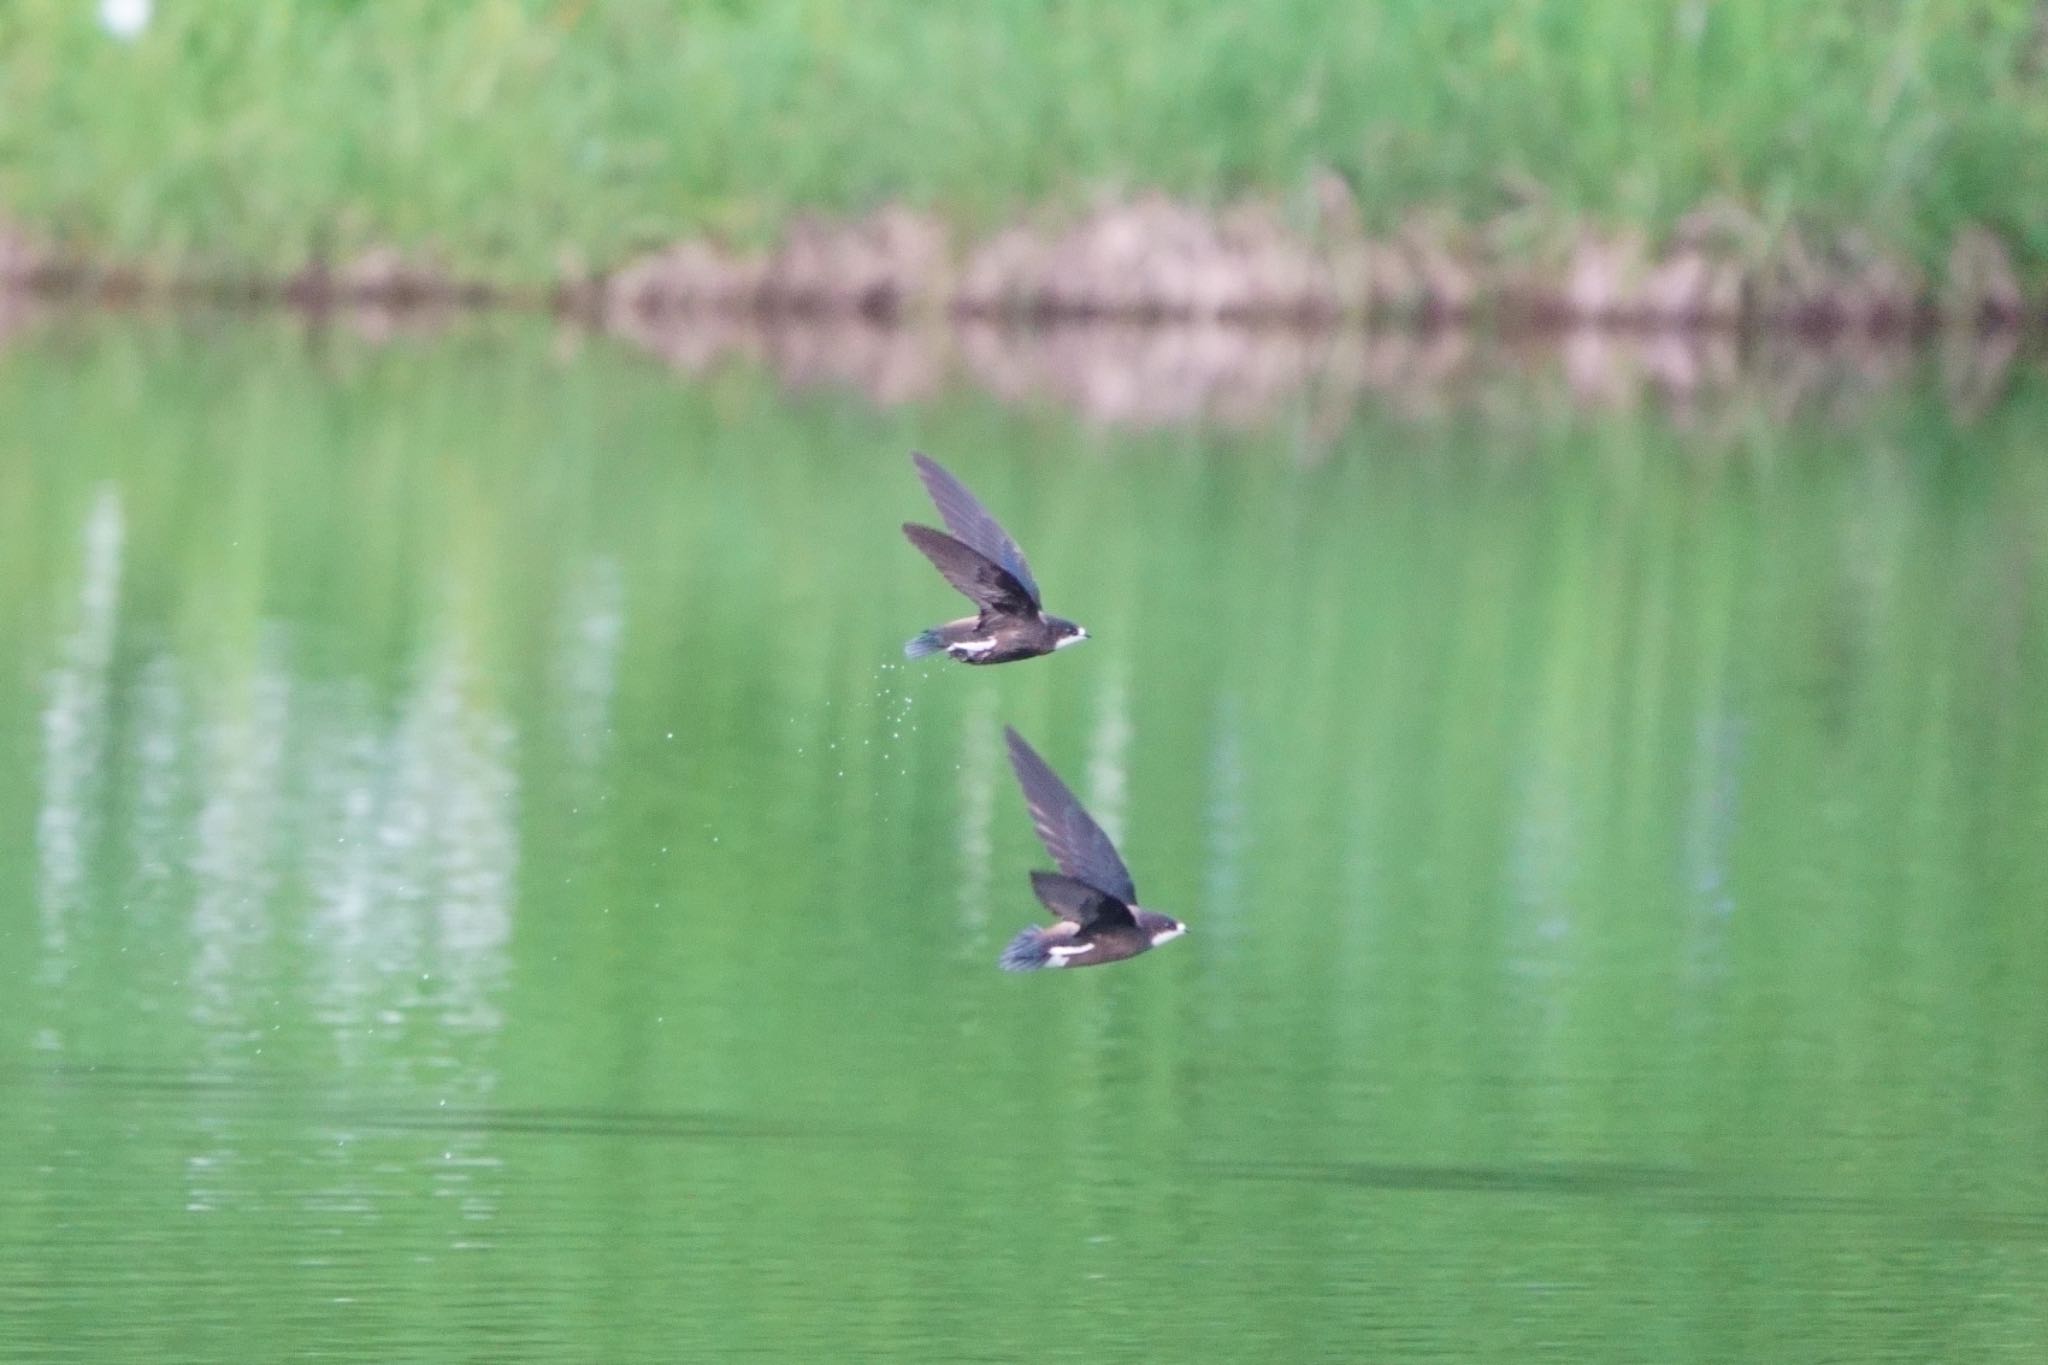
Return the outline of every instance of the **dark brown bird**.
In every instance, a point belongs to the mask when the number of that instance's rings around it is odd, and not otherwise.
[[[1030,873],[1034,892],[1057,919],[1051,926],[1026,928],[1015,937],[999,957],[999,966],[1009,971],[1099,965],[1135,956],[1187,932],[1183,924],[1170,916],[1139,908],[1132,878],[1111,840],[1053,771],[1014,729],[1005,727],[1010,757],[1039,837],[1061,871]]]
[[[963,662],[980,665],[1002,663],[1040,656],[1088,638],[1088,632],[1076,623],[1044,613],[1039,590],[1019,547],[985,508],[952,474],[922,453],[912,453],[920,475],[950,534],[916,523],[904,523],[903,532],[953,586],[977,605],[978,616],[953,621],[924,631],[905,644],[905,656],[915,659],[942,651]]]

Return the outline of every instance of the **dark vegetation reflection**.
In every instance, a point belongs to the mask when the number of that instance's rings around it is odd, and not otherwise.
[[[1744,331],[1728,327],[1528,326],[1504,330],[1467,326],[1295,326],[1074,320],[1037,326],[986,321],[912,322],[850,315],[763,317],[709,312],[644,317],[627,309],[601,333],[564,319],[554,335],[565,357],[623,342],[697,382],[736,367],[763,371],[793,394],[841,391],[882,407],[916,406],[969,390],[1005,405],[1063,410],[1094,426],[1141,432],[1190,426],[1279,434],[1318,451],[1334,448],[1359,414],[1431,424],[1463,409],[1515,417],[1571,409],[1597,413],[1650,405],[1687,425],[1763,412],[1782,422],[1803,415],[1851,423],[1903,386],[1934,385],[1952,418],[1969,423],[1998,405],[2043,359],[2043,337],[2024,328],[1957,326],[1937,331]],[[267,318],[256,325],[298,334],[309,349],[431,345],[435,338],[533,325],[447,309],[363,306],[301,318]],[[78,317],[17,295],[0,300],[0,346],[73,331]],[[239,314],[221,314],[215,325],[244,326]]]

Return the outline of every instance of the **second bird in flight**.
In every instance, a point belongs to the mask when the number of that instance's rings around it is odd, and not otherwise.
[[[1185,933],[1185,925],[1173,917],[1139,907],[1132,877],[1110,838],[1067,787],[1014,728],[1005,728],[1010,758],[1039,837],[1061,871],[1030,873],[1034,892],[1057,919],[1051,926],[1025,928],[1004,949],[998,964],[1010,971],[1101,965],[1135,956]]]

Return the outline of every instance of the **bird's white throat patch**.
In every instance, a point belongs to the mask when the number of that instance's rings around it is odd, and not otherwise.
[[[1075,634],[1060,637],[1055,642],[1054,646],[1055,650],[1062,649],[1074,644],[1080,643],[1089,637],[1085,634]]]
[[[1185,934],[1186,930],[1185,925],[1178,925],[1155,933],[1151,937],[1151,944],[1155,947]]]

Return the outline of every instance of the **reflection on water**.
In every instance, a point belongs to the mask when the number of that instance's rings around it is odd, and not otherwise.
[[[1703,1182],[1697,1173],[1679,1168],[1617,1163],[1547,1163],[1516,1167],[1374,1163],[1333,1163],[1325,1164],[1275,1163],[1252,1167],[1219,1167],[1216,1173],[1222,1178],[1326,1183],[1385,1190],[1526,1195],[1608,1196],[1658,1194],[1699,1189]]]
[[[1083,802],[1113,842],[1122,842],[1125,834],[1126,779],[1132,734],[1129,688],[1126,674],[1121,666],[1112,664],[1102,670],[1102,680],[1096,691]]]
[[[1209,930],[1231,934],[1241,922],[1239,909],[1246,892],[1244,870],[1250,850],[1251,823],[1245,795],[1247,757],[1243,750],[1243,728],[1237,699],[1227,694],[1218,700],[1209,765],[1204,842],[1208,851],[1203,904],[1210,917]]]
[[[1008,781],[1007,764],[1001,755],[1000,722],[993,692],[985,692],[975,704],[963,709],[958,784],[958,872],[955,879],[961,927],[970,932],[980,930],[987,918],[994,855],[993,830],[998,789]]]
[[[1942,360],[1819,412],[1752,374],[1709,401],[1642,405],[1601,386],[1611,355],[1551,356],[1569,394],[1451,337],[1410,339],[1382,400],[1275,362],[1241,410],[1200,377],[1231,338],[1141,342],[1138,369],[1041,354],[1005,406],[954,390],[891,412],[729,370],[694,384],[596,345],[565,359],[544,335],[305,352],[236,332],[114,334],[0,356],[0,392],[20,441],[0,506],[0,606],[18,667],[0,672],[0,807],[24,837],[0,847],[0,1358],[664,1359],[2034,1359],[2048,1334],[2048,940],[2048,479],[2038,453],[2048,386],[2007,357],[1997,400],[1963,411]],[[1015,668],[905,667],[899,642],[932,615],[934,584],[894,528],[920,505],[905,449],[941,451],[1001,500],[1043,579],[1094,633],[1087,648]],[[1038,743],[1123,843],[1147,897],[1196,926],[1174,949],[1102,972],[1006,977],[992,959],[1036,908],[1023,873],[1043,863],[1000,745],[1006,722]],[[1040,401],[1061,385],[1103,411],[1224,418],[1174,435],[1090,431]],[[859,359],[814,341],[781,362],[817,374]],[[921,391],[896,355],[891,401]]]
[[[1062,407],[1101,427],[1146,430],[1201,423],[1249,431],[1295,423],[1307,449],[1325,450],[1367,404],[1419,423],[1465,408],[1511,418],[1535,396],[1541,407],[1618,412],[1648,404],[1687,424],[1716,419],[1733,404],[1760,406],[1782,421],[1813,411],[1846,422],[1921,365],[1922,353],[1907,337],[1855,335],[1826,339],[1779,333],[1752,338],[1713,328],[1635,331],[1589,327],[1492,339],[1458,327],[1366,331],[1201,323],[1166,325],[1087,321],[1028,327],[967,320],[949,328],[917,329],[850,317],[776,322],[712,315],[648,318],[627,314],[616,320],[619,333],[688,376],[701,377],[735,362],[766,367],[790,390],[845,389],[886,407],[928,402],[957,386],[969,386],[1008,404]],[[2007,393],[2022,355],[2022,332],[1955,329],[1939,338],[1945,402],[1959,420],[1976,420]]]
[[[84,527],[72,625],[57,647],[57,661],[46,679],[47,700],[42,710],[43,790],[37,818],[43,958],[47,971],[61,975],[66,965],[69,919],[78,912],[87,852],[96,839],[100,801],[101,759],[106,744],[108,675],[114,650],[123,536],[122,512],[116,490],[102,487],[94,497]]]
[[[1273,1164],[1253,1167],[1216,1166],[1213,1174],[1222,1179],[1313,1183],[1372,1191],[1419,1192],[1506,1197],[1564,1197],[1626,1201],[1650,1207],[1660,1206],[1708,1218],[1763,1215],[1787,1218],[1873,1219],[1908,1226],[1918,1234],[1978,1242],[2032,1241],[2048,1238],[2048,1213],[1965,1212],[1923,1200],[1866,1198],[1736,1189],[1700,1171],[1623,1163],[1549,1163],[1517,1167],[1369,1163]]]
[[[136,913],[158,922],[171,913],[179,874],[178,859],[183,847],[179,820],[195,776],[188,755],[190,705],[176,659],[160,653],[138,669],[132,695],[129,746],[123,765],[135,774],[126,841],[135,862],[123,897]]]
[[[197,805],[189,830],[172,833],[174,843],[189,849],[194,889],[189,924],[189,982],[195,1018],[210,1046],[231,1057],[253,1045],[261,1027],[255,1015],[258,965],[265,942],[275,931],[273,900],[278,887],[284,778],[284,739],[290,719],[289,681],[278,655],[282,644],[273,631],[260,634],[249,674],[230,683],[235,690],[201,728],[194,745]]]
[[[565,587],[556,652],[559,689],[562,695],[562,723],[567,741],[580,766],[588,770],[597,764],[611,736],[611,714],[617,686],[620,648],[625,624],[624,581],[617,561],[602,556],[583,565]]]
[[[307,932],[320,971],[312,991],[340,1056],[359,1060],[392,1038],[388,1030],[419,1016],[440,1029],[488,1036],[498,1029],[519,857],[512,727],[475,694],[483,690],[449,614],[452,638],[434,642],[396,716],[383,718],[367,687],[329,683],[307,740],[312,783],[301,838],[313,859],[305,874],[318,911]],[[402,1069],[415,1055],[409,1039],[393,1060]]]
[[[708,313],[643,315],[626,309],[612,319],[611,335],[697,382],[740,368],[767,372],[791,394],[845,391],[883,408],[917,407],[966,388],[1014,407],[1068,411],[1093,427],[1145,432],[1201,425],[1255,433],[1288,429],[1284,450],[1316,459],[1338,442],[1363,408],[1422,425],[1465,411],[1512,423],[1563,412],[1617,413],[1652,407],[1676,423],[1722,434],[1760,410],[1779,423],[1810,416],[1849,425],[1932,362],[1944,408],[1959,423],[1977,422],[2009,396],[2016,381],[2039,370],[2039,345],[2024,329],[1950,327],[1925,348],[1907,333],[1815,335],[1773,331],[1753,336],[1719,328],[1634,329],[1593,326],[1490,334],[1456,326],[1373,328],[1069,321],[1031,327],[975,319],[921,326],[849,315],[769,317]],[[486,325],[463,313],[365,308],[304,318],[310,350],[328,349],[327,328],[340,324],[352,340],[406,349]],[[566,361],[591,354],[590,338],[566,322],[554,352]],[[26,339],[73,324],[63,315],[21,324]],[[0,345],[17,343],[0,327]]]
[[[489,1034],[497,1029],[518,862],[512,726],[472,695],[479,689],[456,640],[438,642],[392,717],[361,681],[295,679],[281,627],[260,632],[248,673],[220,684],[203,708],[188,697],[179,662],[162,654],[136,664],[122,713],[133,720],[124,762],[79,773],[79,744],[52,744],[45,763],[42,854],[45,924],[59,925],[85,883],[73,830],[95,826],[100,809],[129,812],[118,854],[129,864],[121,877],[105,879],[116,902],[99,905],[153,924],[174,897],[182,902],[184,950],[130,965],[137,1001],[154,1010],[166,995],[186,999],[211,1065],[229,1065],[259,1055],[279,1002],[267,997],[279,940],[303,931],[307,956],[293,956],[293,995],[311,1001],[342,1057],[360,1059],[388,1026],[425,1011],[437,1028]],[[47,963],[63,963],[68,943],[54,930],[43,947]],[[95,808],[81,812],[75,796],[89,781],[99,786]],[[57,687],[73,711],[81,683]],[[97,933],[119,939],[123,925],[101,922]]]

